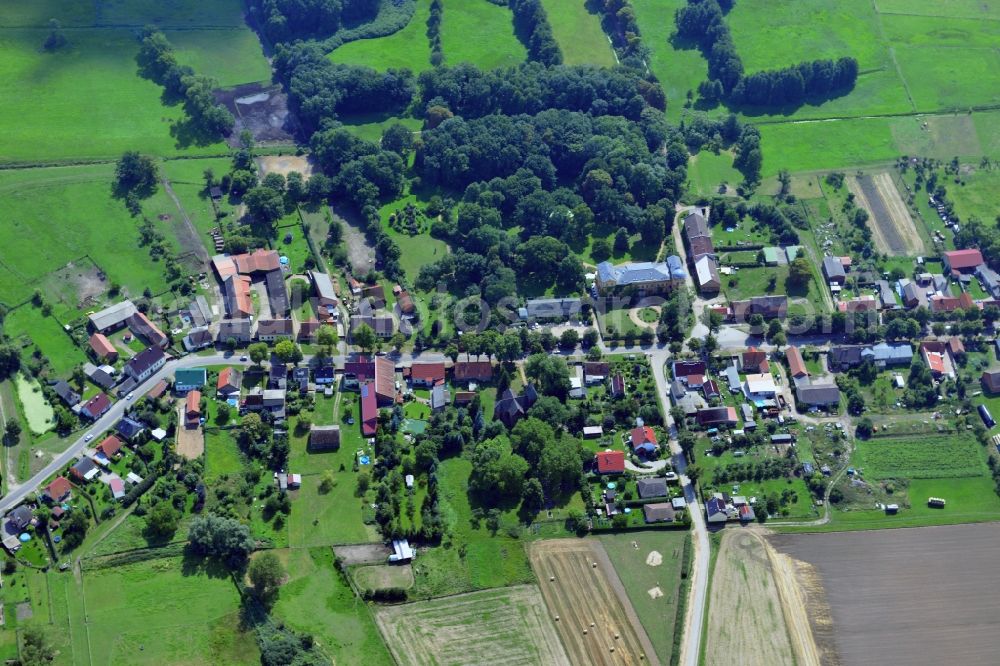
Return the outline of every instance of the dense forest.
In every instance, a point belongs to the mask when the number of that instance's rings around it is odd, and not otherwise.
[[[358,22],[373,18],[379,10],[380,0],[250,0],[249,5],[251,18],[270,41],[277,43],[296,39],[325,37],[333,34],[344,25]]]

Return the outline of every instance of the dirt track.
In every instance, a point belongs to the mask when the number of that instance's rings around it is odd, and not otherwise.
[[[178,418],[178,425],[176,431],[176,450],[177,454],[189,460],[194,460],[200,458],[204,452],[204,433],[200,426],[196,428],[187,428],[184,424],[184,404],[182,400],[177,410]]]
[[[996,572],[996,554],[1000,545],[1000,524],[980,524],[819,534],[774,535],[767,538],[777,550],[814,565],[833,616],[832,634],[840,663],[847,665],[884,665],[943,664],[984,665],[997,663],[997,637],[1000,630],[1000,616],[996,612],[1000,589],[1000,576]]]
[[[925,249],[911,216],[888,172],[882,172],[871,176],[852,177],[848,179],[849,190],[854,194],[858,204],[869,213],[869,223],[876,246],[881,252],[896,256],[922,254]]]
[[[659,664],[652,646],[632,608],[625,591],[602,545],[595,540],[558,539],[532,543],[529,550],[530,559],[550,614],[560,618],[555,624],[573,666],[605,666],[627,664]]]
[[[705,656],[705,664],[731,664],[750,666],[773,666],[797,664],[811,665],[820,663],[816,647],[813,643],[805,607],[799,592],[790,558],[777,556],[755,529],[726,529],[713,573]]]

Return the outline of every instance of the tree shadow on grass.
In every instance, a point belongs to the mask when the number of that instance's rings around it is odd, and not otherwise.
[[[192,147],[204,147],[213,145],[222,140],[215,134],[207,132],[196,124],[189,117],[184,119],[176,121],[171,125],[170,134],[175,140],[175,147],[180,149]]]
[[[181,572],[183,576],[204,576],[214,579],[227,579],[231,577],[232,571],[220,560],[216,558],[204,556],[194,553],[189,546],[183,556]]]

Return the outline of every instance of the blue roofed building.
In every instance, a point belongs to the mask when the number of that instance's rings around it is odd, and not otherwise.
[[[877,366],[882,367],[897,365],[911,365],[913,354],[913,350],[909,343],[886,343],[884,342],[865,349],[861,353],[862,361],[869,359],[873,360]]]
[[[596,286],[601,293],[636,293],[642,295],[668,293],[683,282],[686,276],[678,257],[673,269],[668,262],[631,262],[614,266],[608,260],[597,265]]]

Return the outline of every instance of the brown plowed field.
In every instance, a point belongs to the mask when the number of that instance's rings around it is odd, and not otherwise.
[[[628,664],[659,664],[655,653],[629,602],[624,589],[601,544],[594,540],[561,539],[535,542],[529,548],[530,559],[550,614],[560,619],[555,624],[573,666],[604,666]]]
[[[553,627],[553,623],[535,586],[523,586],[495,589],[407,604],[377,607],[376,620],[397,663],[403,666],[521,666],[525,664],[542,664],[554,666],[570,666],[569,662]]]
[[[900,256],[922,254],[925,248],[914,222],[889,173],[882,172],[874,175],[866,175],[848,178],[848,189],[854,194],[858,204],[869,213],[869,224],[877,249],[887,254]]]
[[[775,535],[768,538],[776,549],[814,566],[832,614],[832,631],[838,662],[846,666],[938,664],[989,665],[999,664],[1000,616],[997,611],[1000,594],[1000,576],[997,572],[997,554],[1000,550],[1000,524],[980,524],[816,534]]]

